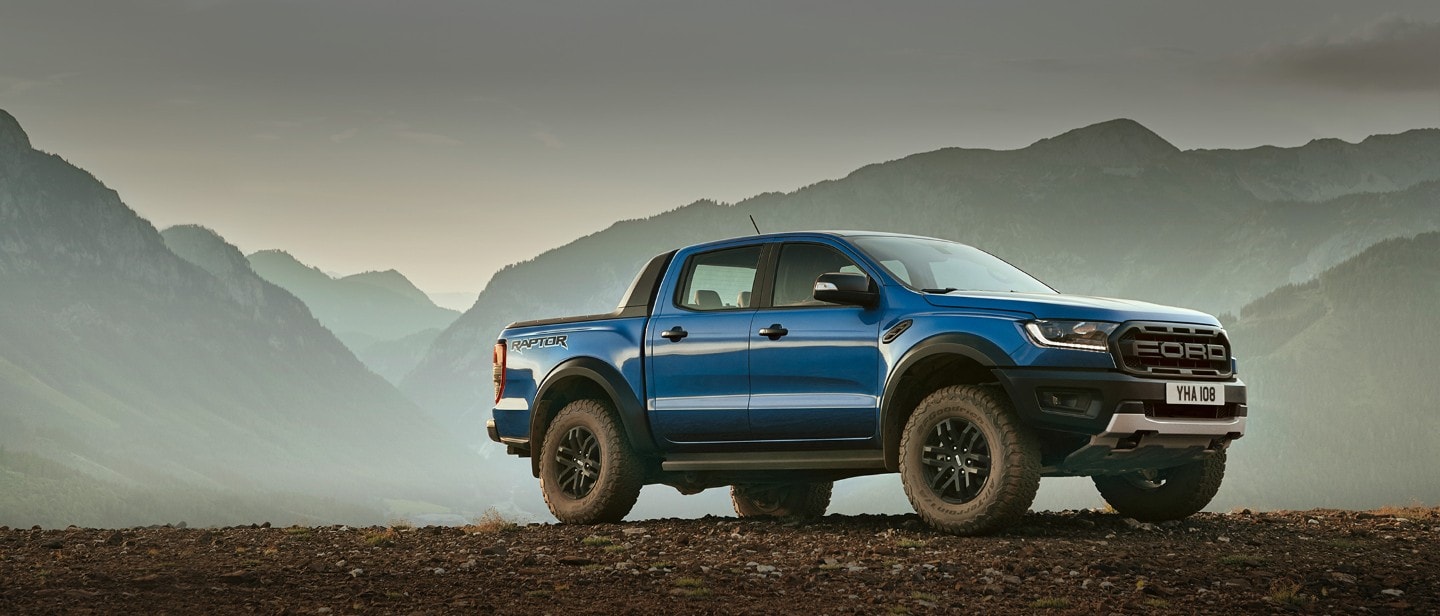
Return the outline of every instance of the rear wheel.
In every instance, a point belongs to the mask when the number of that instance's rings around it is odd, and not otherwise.
[[[906,423],[899,450],[900,472],[905,493],[920,516],[935,528],[952,534],[973,535],[993,532],[1021,518],[1033,501],[1040,481],[1040,448],[1035,436],[1019,422],[1008,399],[993,388],[978,386],[951,386],[936,391],[923,400]]]
[[[1222,482],[1226,463],[1226,456],[1224,450],[1215,452],[1203,460],[1177,467],[1111,476],[1094,476],[1093,480],[1098,490],[1107,503],[1120,514],[1142,521],[1155,522],[1182,519],[1200,511],[1214,498]]]
[[[554,516],[564,523],[589,524],[620,521],[633,507],[644,484],[644,468],[642,460],[630,449],[620,425],[606,405],[598,400],[578,400],[562,408],[546,431],[540,461],[540,481],[545,502]]]
[[[807,483],[773,484],[746,484],[734,485],[731,489],[732,504],[739,517],[757,517],[764,516],[813,518],[823,516],[831,499],[833,482],[812,482]]]

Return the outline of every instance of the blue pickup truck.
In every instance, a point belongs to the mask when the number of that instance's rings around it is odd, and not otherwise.
[[[1149,522],[1182,518],[1205,508],[1222,483],[1228,444],[1244,435],[1248,404],[1226,333],[1214,317],[1200,312],[1134,301],[1062,294],[1007,262],[967,245],[931,238],[871,232],[794,232],[738,238],[692,246],[659,255],[643,267],[615,311],[607,314],[513,323],[494,345],[495,406],[487,430],[511,454],[529,458],[551,512],[564,523],[617,522],[630,512],[644,484],[667,484],[686,494],[729,485],[738,516],[823,516],[836,479],[897,471],[916,511],[935,528],[955,534],[990,533],[1018,519],[1032,504],[1041,476],[1091,476],[1103,498],[1119,513]]]

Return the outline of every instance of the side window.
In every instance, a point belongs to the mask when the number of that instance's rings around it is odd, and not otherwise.
[[[750,307],[752,293],[762,248],[758,245],[697,254],[689,259],[684,282],[675,304],[688,309],[706,311],[742,309]]]
[[[832,248],[818,244],[792,243],[783,245],[777,265],[772,306],[822,306],[835,305],[813,299],[814,282],[821,274],[838,272],[849,273],[864,273],[850,259]]]

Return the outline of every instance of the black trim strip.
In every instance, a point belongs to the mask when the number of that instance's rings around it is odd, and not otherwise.
[[[663,471],[698,471],[789,470],[844,469],[879,469],[885,467],[882,452],[877,450],[853,451],[826,451],[741,452],[668,454],[662,465]]]

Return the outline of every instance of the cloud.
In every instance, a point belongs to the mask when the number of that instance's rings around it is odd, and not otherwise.
[[[537,126],[530,136],[535,139],[548,148],[557,149],[563,149],[567,147],[563,141],[546,127],[542,126]]]
[[[360,132],[358,128],[351,127],[337,133],[331,134],[329,137],[330,141],[338,144],[352,139],[357,136]]]
[[[413,130],[407,124],[398,123],[390,125],[390,134],[397,138],[404,140],[426,145],[441,146],[454,146],[463,145],[463,141],[446,135]]]
[[[1398,15],[1387,15],[1351,33],[1312,38],[1291,44],[1265,48],[1241,58],[1242,67],[1255,77],[1348,90],[1374,90],[1407,91],[1440,89],[1440,22],[1417,21]]]
[[[6,97],[18,95],[44,88],[62,85],[68,79],[76,75],[78,73],[58,73],[38,78],[11,77],[0,74],[0,97]]]

